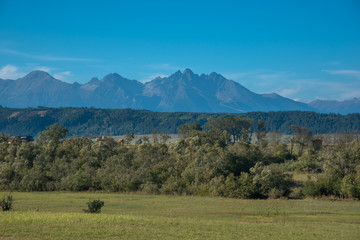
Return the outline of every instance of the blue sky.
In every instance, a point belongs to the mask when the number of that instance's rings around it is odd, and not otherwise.
[[[0,0],[0,78],[9,79],[16,79],[35,69],[44,70],[62,81],[85,83],[95,76],[101,78],[107,74],[115,72],[127,78],[146,82],[158,76],[165,76],[188,67],[198,74],[217,72],[258,93],[276,92],[286,97],[307,102],[317,98],[342,100],[360,96],[360,1],[356,0],[320,1],[288,1],[227,1],[196,0],[188,1],[107,1],[67,1],[36,1]]]

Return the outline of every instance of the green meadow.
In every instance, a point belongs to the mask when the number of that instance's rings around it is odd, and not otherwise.
[[[360,233],[360,201],[333,201],[328,199],[282,200],[248,200],[202,197],[125,194],[104,193],[36,192],[31,193],[15,192],[13,210],[0,213],[0,239],[347,239],[359,239]],[[99,199],[104,200],[105,204],[100,214],[92,214],[83,212],[89,199]],[[0,196],[5,196],[7,192],[1,192]]]

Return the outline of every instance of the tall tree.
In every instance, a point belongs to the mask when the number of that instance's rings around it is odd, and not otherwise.
[[[58,143],[60,139],[65,138],[65,137],[68,132],[68,130],[62,126],[61,126],[57,124],[53,124],[55,125],[48,126],[45,128],[47,129],[39,133],[39,140],[42,141],[52,141],[56,143]]]
[[[256,136],[257,138],[257,144],[261,147],[267,146],[266,145],[266,138],[265,140],[266,134],[266,128],[265,121],[263,120],[259,120],[257,126]]]
[[[218,129],[224,131],[224,130],[228,132],[232,137],[233,141],[233,143],[240,141],[246,142],[249,143],[251,142],[251,138],[252,132],[251,134],[252,119],[244,118],[239,118],[232,116],[233,117],[222,118],[214,119],[216,118],[210,119],[208,126],[209,124],[210,128],[213,128]]]
[[[292,152],[294,143],[299,145],[298,155],[301,156],[305,147],[309,146],[313,137],[313,136],[312,132],[308,129],[304,127],[300,127],[295,125],[291,125],[291,129],[293,134],[293,136],[291,140],[291,154]]]
[[[180,136],[184,137],[188,137],[190,135],[194,132],[198,131],[202,131],[202,129],[198,123],[191,123],[187,124],[183,124],[178,127],[177,130],[180,135]]]

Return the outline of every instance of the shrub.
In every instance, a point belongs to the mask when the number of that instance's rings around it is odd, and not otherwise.
[[[303,199],[304,197],[303,188],[301,187],[295,187],[294,189],[293,187],[289,196],[290,199]]]
[[[303,194],[308,197],[319,197],[321,194],[320,189],[317,183],[313,181],[309,180],[305,183],[303,190]]]
[[[239,193],[239,197],[242,198],[248,199],[251,198],[260,198],[261,196],[260,190],[253,182],[253,177],[251,174],[244,172],[243,171],[238,179],[238,182],[240,186]]]
[[[295,170],[303,172],[318,172],[320,171],[319,160],[316,155],[310,154],[305,154],[300,157],[299,157],[298,161],[295,162],[293,166]]]
[[[360,172],[355,175],[356,174],[351,174],[347,175],[342,179],[341,188],[341,194],[343,197],[347,197],[360,199]]]
[[[13,197],[9,194],[8,196],[4,196],[1,202],[0,201],[0,205],[3,211],[8,211],[12,209]]]
[[[293,180],[291,175],[284,173],[283,167],[277,164],[265,165],[265,166],[261,163],[257,163],[254,167],[249,170],[253,175],[253,183],[259,187],[261,194],[265,197],[277,198],[282,197],[286,197],[290,194],[291,190],[290,189],[294,184]],[[269,195],[271,190],[271,196]]]
[[[305,183],[303,190],[304,195],[307,196],[311,197],[330,196],[340,197],[341,184],[341,180],[337,177],[332,175],[322,174],[323,175],[319,175],[317,181],[313,181],[309,180]]]
[[[142,191],[143,192],[147,194],[156,194],[160,191],[159,190],[158,186],[154,183],[148,181],[146,182],[140,186],[140,187]]]
[[[88,208],[89,209],[83,209],[84,212],[91,213],[100,213],[101,211],[101,209],[104,205],[104,201],[102,201],[99,199],[97,200],[89,200],[88,204],[87,202]]]

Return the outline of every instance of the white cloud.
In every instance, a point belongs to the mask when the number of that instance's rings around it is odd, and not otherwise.
[[[352,69],[353,70],[321,70],[338,78],[339,76],[348,77],[348,81],[341,80],[330,77],[316,78],[318,77],[310,78],[307,75],[305,79],[293,72],[277,71],[258,69],[260,70],[249,72],[242,72],[227,74],[224,75],[229,79],[235,80],[239,82],[248,89],[258,93],[266,93],[275,92],[282,96],[297,100],[303,102],[311,101],[316,98],[342,100],[360,96],[360,71]]]
[[[299,91],[299,89],[289,88],[284,88],[286,89],[281,89],[277,91],[278,94],[285,97],[290,97]]]
[[[53,69],[49,67],[43,66],[38,66],[33,69],[35,70],[43,71],[49,73],[53,70]]]
[[[26,74],[25,73],[19,72],[19,68],[13,65],[9,64],[7,65],[6,65],[0,69],[0,78],[5,79],[17,79],[22,77]]]
[[[168,75],[160,73],[154,73],[152,74],[147,75],[144,79],[140,80],[140,82],[145,83],[153,80],[158,77],[164,78],[162,77],[167,77]]]
[[[360,71],[358,70],[324,70],[322,71],[333,75],[344,75],[356,77],[360,77]]]
[[[62,72],[54,74],[54,78],[64,81],[68,80],[68,77],[72,75],[73,74],[69,71],[66,71]]]
[[[231,80],[238,80],[250,75],[250,73],[246,72],[240,72],[238,73],[227,73],[223,74],[224,77]]]

